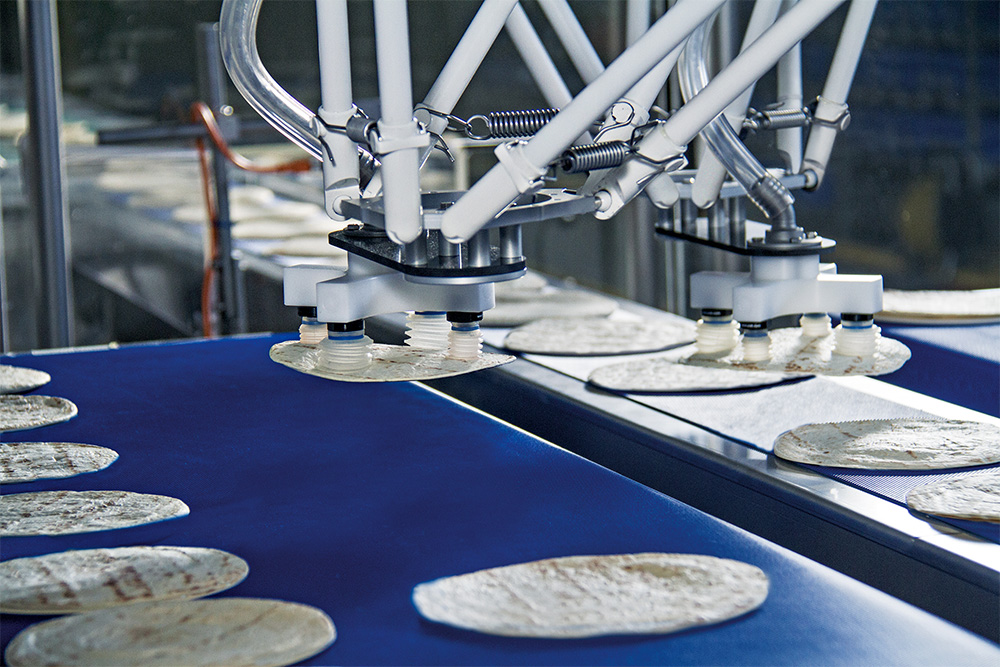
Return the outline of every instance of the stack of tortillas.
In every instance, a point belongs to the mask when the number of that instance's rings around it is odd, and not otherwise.
[[[230,210],[230,219],[235,223],[251,220],[263,220],[295,222],[314,218],[325,214],[320,206],[311,203],[286,200],[273,200],[267,203],[255,201],[238,201],[232,202]],[[181,206],[174,209],[171,214],[172,218],[180,222],[197,223],[202,223],[207,219],[204,206],[198,204],[187,206]]]
[[[758,568],[743,562],[701,555],[653,553],[600,556],[572,556],[511,565],[436,580],[415,586],[412,599],[419,613],[427,619],[456,627],[495,635],[525,637],[574,638],[606,635],[668,633],[691,627],[717,623],[740,616],[759,607],[768,595],[768,577]]]
[[[328,233],[336,230],[336,224],[318,234],[294,235],[270,246],[262,250],[262,254],[270,256],[304,257],[317,258],[329,258],[346,262],[348,255],[347,251],[330,244],[328,238]]]
[[[774,454],[790,461],[823,466],[879,470],[929,470],[978,466],[1000,462],[1000,427],[977,422],[937,419],[888,419],[803,425],[781,434],[775,441]]]
[[[846,356],[835,353],[835,333],[817,337],[804,335],[800,328],[784,328],[770,331],[770,359],[766,361],[748,361],[744,359],[742,342],[738,343],[732,351],[723,355],[692,354],[680,361],[682,363],[699,366],[740,370],[836,376],[859,375],[882,375],[898,370],[910,357],[910,350],[898,341],[878,335],[875,353],[869,357]]]
[[[449,358],[444,352],[399,345],[371,344],[373,358],[369,366],[356,370],[331,370],[320,365],[320,350],[318,346],[294,341],[286,341],[273,346],[270,351],[270,359],[301,372],[332,380],[350,382],[387,382],[440,379],[494,367],[514,360],[513,356],[482,352],[477,359],[470,360]]]
[[[39,667],[43,665],[136,666],[216,665],[261,667],[290,665],[317,654],[333,643],[336,633],[333,623],[325,613],[313,607],[281,601],[246,598],[223,598],[202,600],[147,602],[59,618],[31,626],[15,637],[7,647],[5,657],[10,667]]]
[[[1000,523],[1000,470],[992,470],[925,485],[910,490],[906,496],[907,505],[914,510],[943,517],[995,523]]]
[[[934,323],[938,324],[987,322],[1000,320],[1000,288],[963,291],[954,290],[944,291],[911,291],[886,289],[883,293],[883,310],[875,317],[880,321],[902,323]]]
[[[781,458],[807,464],[858,469],[923,471],[988,465],[1000,462],[1000,428],[993,425],[967,421],[930,419],[897,419],[803,425],[782,434],[775,441],[774,453]],[[947,517],[1000,522],[1000,472],[994,470],[950,479],[912,489],[906,496],[907,505],[920,512]]]

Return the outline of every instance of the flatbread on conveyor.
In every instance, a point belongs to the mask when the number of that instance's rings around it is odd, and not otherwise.
[[[324,215],[323,209],[318,205],[306,202],[283,200],[264,205],[247,202],[234,202],[230,209],[230,219],[234,222],[256,219],[279,219],[291,221],[298,221]],[[203,205],[198,204],[176,207],[171,213],[171,217],[179,222],[196,223],[203,223],[208,218]]]
[[[105,469],[118,458],[118,453],[111,449],[88,444],[57,442],[15,442],[13,443],[0,443],[0,484],[28,482],[40,479],[64,478]]]
[[[129,197],[128,202],[130,206],[141,208],[173,208],[181,206],[201,206],[203,194],[200,188],[191,186],[197,185],[197,180],[193,174],[189,183],[175,182],[171,185],[149,188],[145,188]],[[268,205],[275,201],[275,195],[273,191],[261,186],[230,186],[228,193],[230,205]]]
[[[770,386],[796,378],[795,375],[771,372],[738,370],[687,365],[665,358],[658,358],[632,361],[605,366],[595,369],[588,378],[588,382],[600,388],[620,392],[645,393],[680,393],[714,391],[733,391]]]
[[[198,189],[199,177],[196,170],[185,170],[174,164],[168,169],[158,169],[147,160],[128,160],[117,168],[109,169],[107,163],[105,171],[99,174],[95,180],[96,185],[102,189],[110,192],[131,193],[148,193],[155,195],[167,193],[174,189],[192,189],[200,195],[200,189]]]
[[[515,298],[525,293],[536,293],[544,289],[548,284],[545,278],[539,274],[532,271],[526,271],[524,275],[514,280],[499,282],[495,284],[495,292],[497,300],[504,300],[510,298]]]
[[[882,375],[898,370],[910,357],[910,350],[902,342],[879,336],[875,354],[868,358],[846,356],[833,353],[835,342],[834,333],[821,337],[803,336],[800,328],[785,328],[771,331],[771,359],[763,362],[748,362],[743,360],[742,341],[729,353],[722,355],[693,354],[679,362],[697,366],[743,370],[837,376],[860,375]]]
[[[782,434],[775,440],[774,453],[781,458],[807,464],[836,467],[881,470],[926,470],[968,467],[1000,462],[1000,428],[993,425],[967,421],[935,419],[888,419],[802,425]]]
[[[558,317],[601,317],[609,315],[617,309],[617,303],[612,299],[583,291],[557,289],[553,291],[536,291],[511,292],[502,298],[498,296],[495,308],[484,312],[482,326],[500,327],[519,326],[538,319]]]
[[[327,236],[330,232],[342,229],[345,224],[333,221],[325,216],[298,221],[292,221],[276,219],[259,219],[247,220],[235,223],[232,227],[232,237],[239,239],[284,239],[292,237],[298,237],[321,238],[324,243],[329,246]]]
[[[435,580],[415,587],[412,600],[420,614],[429,620],[493,635],[525,637],[575,638],[607,635],[669,633],[692,627],[714,624],[743,615],[761,606],[768,594],[769,578],[758,568],[743,562],[701,555],[644,553],[606,556],[573,556],[524,563]]]
[[[277,255],[295,257],[329,257],[346,259],[348,255],[347,251],[329,244],[328,233],[318,235],[300,236],[287,239],[262,251],[264,255],[273,256]],[[333,231],[332,227],[329,231]]]
[[[695,336],[695,324],[683,321],[613,320],[605,318],[546,318],[529,323],[511,331],[505,338],[504,347],[514,351],[544,354],[579,356],[612,355],[659,351],[675,346],[692,342]]]
[[[57,397],[34,395],[0,395],[0,431],[14,431],[31,429],[67,421],[77,415],[77,407],[71,401]]]
[[[987,322],[1000,320],[1000,288],[962,291],[956,290],[928,291],[914,291],[886,289],[883,293],[883,310],[875,316],[878,321],[898,323],[932,323],[937,324]]]
[[[168,496],[111,490],[95,491],[50,491],[0,495],[0,536],[62,535],[93,532],[142,525],[189,515],[189,508],[182,501]]]
[[[243,559],[221,550],[194,547],[154,546],[136,546],[110,549],[74,550],[34,557],[11,559],[0,564],[0,612],[19,614],[57,614],[78,613],[142,602],[199,598],[231,588],[245,579],[249,567]]]
[[[1000,523],[1000,471],[990,471],[924,485],[910,490],[906,496],[907,505],[913,510],[942,517]]]
[[[336,631],[332,621],[323,611],[310,606],[282,601],[248,598],[218,598],[205,600],[151,602],[57,618],[28,627],[14,638],[6,649],[5,658],[11,667],[39,667],[43,665],[169,667],[180,665],[225,665],[229,667],[275,667],[297,663],[322,651],[335,642]]]
[[[47,372],[29,368],[0,364],[0,394],[20,393],[30,391],[46,384],[51,381],[51,377]]]
[[[385,382],[438,379],[490,368],[515,360],[512,356],[483,352],[477,360],[449,359],[442,353],[404,346],[372,344],[373,361],[367,368],[355,371],[333,371],[315,368],[319,351],[317,345],[304,344],[297,341],[287,341],[273,346],[270,351],[270,359],[304,373],[333,380],[351,382]]]

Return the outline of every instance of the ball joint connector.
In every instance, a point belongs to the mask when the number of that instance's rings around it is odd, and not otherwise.
[[[880,335],[880,328],[874,325],[873,314],[842,313],[841,318],[841,324],[835,329],[835,343],[834,352],[843,356],[860,357],[871,357],[876,352]]]
[[[743,355],[744,361],[749,362],[769,361],[771,357],[770,342],[770,336],[766,322],[745,322],[739,324],[742,331]]]
[[[451,327],[444,311],[417,311],[407,314],[406,322],[407,326],[405,344],[410,347],[421,349],[437,351],[446,351],[449,346],[449,335]]]
[[[732,311],[723,309],[702,309],[702,318],[698,320],[696,327],[696,337],[695,342],[698,354],[712,354],[728,352],[734,348],[739,341],[739,326],[732,318]]]
[[[356,320],[348,323],[331,323],[327,325],[327,337],[319,344],[319,355],[317,367],[323,370],[334,371],[351,371],[364,369],[372,363],[372,339],[364,335],[364,320]]]
[[[447,356],[454,359],[467,360],[475,360],[479,358],[482,348],[482,337],[479,324],[483,317],[482,312],[447,312],[447,319],[451,325],[451,329],[448,334],[448,351]]]

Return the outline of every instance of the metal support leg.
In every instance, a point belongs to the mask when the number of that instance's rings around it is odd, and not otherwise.
[[[38,344],[42,347],[68,347],[74,342],[72,296],[68,252],[69,243],[65,175],[61,138],[62,102],[55,0],[19,0],[19,11],[27,109],[29,119],[24,158],[25,176],[35,218],[40,261],[40,278],[35,296],[40,308],[38,315]]]

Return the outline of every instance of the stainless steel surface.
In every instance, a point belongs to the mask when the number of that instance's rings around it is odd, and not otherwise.
[[[481,266],[489,266],[491,262],[491,248],[489,230],[483,230],[474,235],[468,242],[468,252],[469,264],[474,267]]]
[[[43,304],[39,323],[38,344],[44,347],[66,347],[74,342],[68,244],[69,244],[64,156],[61,134],[63,105],[56,8],[55,0],[20,0],[19,5],[23,65],[26,85],[26,103],[29,119],[23,154],[23,167],[33,209],[39,254],[40,273],[35,295],[36,303]]]
[[[994,640],[1000,639],[1000,547],[942,522],[918,518],[898,504],[794,464],[780,462],[772,456],[672,416],[656,406],[656,397],[617,395],[593,389],[583,382],[592,364],[606,364],[610,361],[523,354],[518,360],[491,373],[435,385],[465,401],[647,485],[848,574]],[[966,410],[867,377],[841,380],[848,388],[946,417],[968,417]],[[650,318],[664,317],[663,313],[622,301],[624,311]],[[487,344],[499,345],[507,331],[502,329],[484,329]]]
[[[11,351],[10,333],[8,324],[10,303],[9,298],[6,265],[6,252],[4,238],[5,233],[2,201],[3,199],[2,188],[0,188],[0,352],[5,353]],[[0,170],[4,169],[4,165],[0,164]]]
[[[500,250],[501,258],[509,260],[517,260],[523,257],[522,229],[518,224],[513,226],[502,227],[499,232]]]

